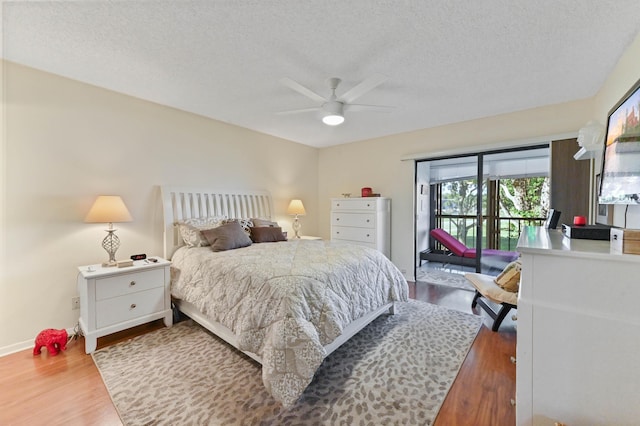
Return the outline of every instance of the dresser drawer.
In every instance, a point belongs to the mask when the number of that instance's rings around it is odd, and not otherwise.
[[[368,199],[358,198],[350,199],[347,198],[343,199],[336,199],[332,200],[332,205],[331,207],[332,211],[338,211],[361,210],[366,210],[375,211],[377,207],[378,202],[376,198]]]
[[[376,240],[376,233],[374,229],[358,228],[352,227],[332,226],[332,240],[343,240],[352,241],[375,244]]]
[[[164,287],[165,281],[164,272],[164,268],[158,268],[145,271],[135,272],[97,279],[96,282],[96,300],[101,300],[106,299],[155,288],[160,288]]]
[[[163,311],[165,307],[164,287],[160,287],[144,291],[137,292],[107,299],[97,302],[96,307],[96,327],[100,328],[127,321],[146,315]]]
[[[334,226],[361,227],[359,228],[376,228],[376,217],[374,213],[354,213],[336,212],[331,213],[331,225]]]

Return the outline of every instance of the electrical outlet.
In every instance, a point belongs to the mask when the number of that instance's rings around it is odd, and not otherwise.
[[[80,298],[78,297],[73,297],[72,300],[72,310],[75,310],[80,309]]]

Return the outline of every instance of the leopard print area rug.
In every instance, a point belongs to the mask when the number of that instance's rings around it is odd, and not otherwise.
[[[480,317],[417,301],[412,300],[396,305],[396,314],[381,316],[325,359],[312,382],[294,406],[285,408],[271,398],[262,385],[260,365],[190,320],[179,323],[94,352],[93,357],[123,423],[127,425],[374,425],[382,424],[427,425],[432,424],[481,326]]]

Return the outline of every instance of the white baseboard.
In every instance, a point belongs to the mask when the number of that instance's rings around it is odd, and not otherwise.
[[[14,353],[29,349],[33,349],[35,342],[35,335],[32,339],[2,347],[0,347],[0,357],[6,356]],[[74,327],[66,329],[68,335],[72,335],[74,332]]]
[[[0,348],[0,357],[8,355],[25,350],[34,346],[34,339],[17,343],[7,346]]]

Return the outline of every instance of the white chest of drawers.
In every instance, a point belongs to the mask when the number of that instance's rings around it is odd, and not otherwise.
[[[383,197],[367,197],[365,198],[335,198],[331,200],[331,240],[349,242],[370,247],[379,250],[390,259],[390,209],[391,199]]]
[[[80,267],[77,284],[80,297],[80,326],[85,338],[85,353],[92,353],[97,347],[97,338],[158,319],[163,318],[167,327],[172,326],[172,313],[170,299],[170,262],[159,258],[157,263],[135,261],[134,266],[122,268],[93,265]]]

